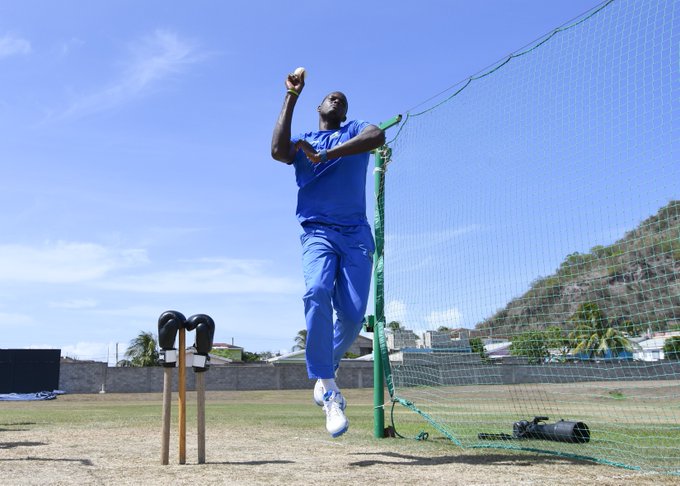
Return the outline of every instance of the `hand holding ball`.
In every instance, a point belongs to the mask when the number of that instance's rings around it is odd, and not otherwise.
[[[304,81],[306,71],[304,67],[297,67],[293,73],[295,76],[299,77],[301,81]]]
[[[292,73],[288,74],[286,81],[286,85],[288,92],[298,97],[300,93],[304,87],[305,83],[305,77],[306,71],[304,67],[297,67]]]

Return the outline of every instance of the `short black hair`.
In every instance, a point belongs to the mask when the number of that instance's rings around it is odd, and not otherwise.
[[[323,98],[321,103],[322,103],[330,96],[334,94],[338,94],[342,95],[343,100],[344,98],[345,105],[348,111],[348,102],[347,97],[343,92],[339,91],[333,91],[329,93]]]

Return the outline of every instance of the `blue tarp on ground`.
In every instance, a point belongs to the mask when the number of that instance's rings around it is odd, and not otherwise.
[[[0,394],[0,401],[28,401],[45,400],[49,400],[56,399],[58,395],[66,393],[60,390],[55,390],[53,391],[44,391],[33,393],[18,393]]]

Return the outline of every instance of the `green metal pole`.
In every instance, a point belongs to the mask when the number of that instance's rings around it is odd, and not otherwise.
[[[373,342],[373,357],[374,367],[373,371],[374,385],[374,438],[382,438],[385,436],[384,415],[384,371],[379,344],[378,333],[375,324],[375,317],[371,315],[366,328],[374,333]]]
[[[384,369],[380,348],[378,327],[384,320],[384,297],[383,274],[384,228],[384,160],[382,156],[382,150],[375,151],[375,169],[374,173],[376,202],[375,211],[375,242],[376,246],[373,277],[374,287],[374,307],[375,317],[373,337],[374,389],[374,438],[385,438],[384,395]]]
[[[385,161],[383,156],[384,150],[391,150],[384,146],[375,151],[375,169],[374,173],[376,202],[375,211],[375,242],[376,246],[373,275],[374,289],[374,316],[369,316],[368,327],[372,328],[373,334],[374,389],[374,438],[385,438],[384,395],[385,380],[384,375],[384,366],[380,349],[379,336],[380,328],[384,328],[385,321],[384,308],[383,263],[384,237],[384,168]],[[390,120],[379,125],[380,129],[385,130],[401,122],[401,114]]]

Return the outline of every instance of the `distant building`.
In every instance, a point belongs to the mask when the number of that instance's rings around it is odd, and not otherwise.
[[[487,357],[491,359],[500,359],[507,358],[511,356],[510,350],[511,342],[506,340],[506,341],[491,340],[495,342],[484,343],[484,349]]]
[[[449,331],[425,331],[423,338],[423,348],[427,348],[435,350],[458,352],[470,352],[471,350],[469,336],[467,332],[460,332],[457,338],[453,339]]]
[[[419,337],[413,331],[405,329],[396,329],[386,333],[388,348],[392,350],[396,349],[413,348],[417,347],[417,342],[419,341]]]
[[[373,340],[365,336],[359,335],[356,339],[352,345],[348,350],[348,352],[355,355],[359,357],[371,354],[373,350]]]
[[[373,343],[372,339],[361,335],[359,335],[347,352],[359,356],[357,357],[372,356]],[[305,363],[305,351],[304,349],[266,359],[269,363]]]
[[[465,339],[480,338],[484,339],[492,337],[492,333],[488,330],[481,331],[476,329],[464,328],[455,328],[448,331],[450,334],[452,339]],[[502,336],[493,336],[497,338],[502,338]]]
[[[231,363],[235,360],[211,353],[209,352],[210,366],[217,366],[226,365]],[[193,346],[186,349],[185,356],[185,362],[187,368],[193,366],[193,360],[196,349]]]
[[[297,350],[290,353],[284,354],[267,359],[267,362],[272,363],[288,364],[299,363],[306,363],[305,350],[303,349],[301,350]]]
[[[423,346],[426,348],[447,348],[451,347],[452,340],[450,332],[438,331],[425,331],[423,338]]]
[[[228,359],[232,362],[242,362],[244,348],[233,344],[221,343],[213,343],[212,352],[211,354],[214,354]],[[219,351],[216,354],[215,351]]]
[[[647,338],[632,338],[631,341],[636,342],[636,349],[633,355],[633,359],[644,361],[656,361],[665,359],[665,355],[663,350],[666,340],[671,337],[680,336],[680,331],[670,331],[668,332],[658,332],[653,334]]]

